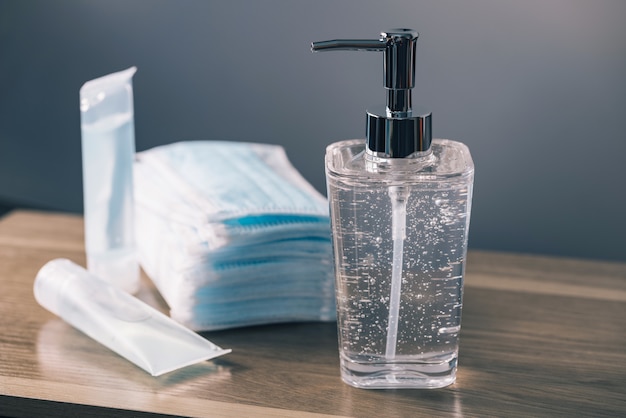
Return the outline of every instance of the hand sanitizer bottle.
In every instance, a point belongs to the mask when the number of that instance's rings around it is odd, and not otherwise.
[[[409,29],[395,29],[381,33],[380,40],[337,40],[312,43],[312,51],[337,50],[383,51],[387,106],[367,112],[366,139],[341,141],[328,146],[325,160],[334,252],[341,378],[350,385],[363,388],[436,388],[452,384],[456,379],[463,287],[474,168],[468,148],[459,142],[431,138],[432,113],[412,106],[411,90],[414,86],[417,32]]]

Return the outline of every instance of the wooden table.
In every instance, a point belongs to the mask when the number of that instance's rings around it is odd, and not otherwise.
[[[453,416],[626,416],[626,264],[471,251],[466,278],[458,382],[448,388],[433,390],[364,390],[352,388],[340,381],[335,324],[329,323],[286,324],[207,333],[206,337],[223,347],[233,348],[232,354],[155,378],[88,338],[39,306],[32,295],[32,283],[39,268],[52,258],[65,257],[85,265],[81,217],[70,215],[15,211],[0,220],[0,416],[149,416],[167,414],[188,416],[285,417],[336,416],[376,417]],[[140,297],[161,310],[166,306],[145,277]]]

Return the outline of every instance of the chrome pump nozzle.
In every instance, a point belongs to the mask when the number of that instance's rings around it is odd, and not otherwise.
[[[431,124],[432,116],[430,112],[418,112],[413,108],[411,90],[415,84],[415,64],[417,32],[411,29],[394,29],[382,32],[379,40],[333,40],[317,42],[312,42],[311,51],[346,50],[369,51],[384,51],[384,85],[387,90],[387,105],[383,110],[379,107],[367,111],[367,121],[366,134],[368,151],[378,156],[390,158],[403,158],[415,153],[428,150],[432,141]]]

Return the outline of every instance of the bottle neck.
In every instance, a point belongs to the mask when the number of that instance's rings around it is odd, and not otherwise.
[[[431,147],[424,151],[419,151],[402,158],[392,158],[385,154],[380,152],[372,151],[367,146],[364,153],[365,167],[368,172],[377,173],[383,173],[395,171],[413,171],[418,170],[425,166],[433,163],[435,158]]]

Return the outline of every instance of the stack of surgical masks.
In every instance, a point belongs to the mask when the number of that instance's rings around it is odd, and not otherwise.
[[[169,305],[171,317],[194,330],[211,330],[270,323],[335,319],[333,272],[327,201],[291,165],[282,147],[273,145],[212,141],[194,141],[170,144],[139,153],[135,165],[136,232],[140,263]]]

